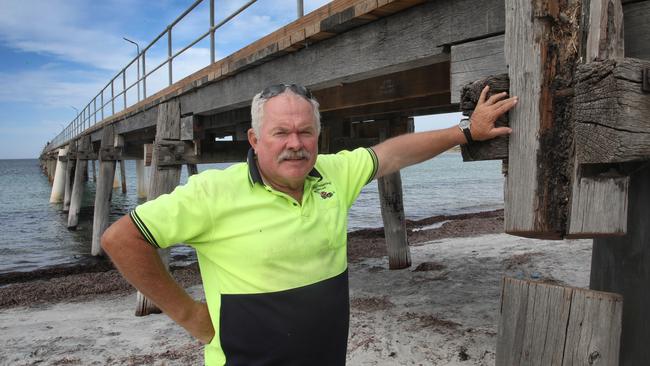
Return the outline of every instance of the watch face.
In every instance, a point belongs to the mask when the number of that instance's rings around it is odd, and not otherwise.
[[[470,119],[466,118],[463,118],[459,123],[459,127],[463,129],[468,128],[469,128],[470,124]]]

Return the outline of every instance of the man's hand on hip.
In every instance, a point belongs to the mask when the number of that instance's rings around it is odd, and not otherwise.
[[[194,302],[194,305],[188,311],[185,318],[178,323],[184,328],[194,337],[204,344],[210,343],[215,334],[214,330],[208,309],[207,304],[202,302]]]

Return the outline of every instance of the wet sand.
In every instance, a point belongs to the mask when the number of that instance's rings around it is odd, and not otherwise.
[[[502,234],[503,212],[499,210],[475,214],[435,217],[407,224],[413,264],[409,269],[393,271],[388,268],[382,228],[349,233],[351,316],[348,365],[494,365],[501,277],[507,275],[581,287],[587,286],[591,251],[591,240],[549,241],[526,239]],[[133,314],[135,307],[134,291],[106,260],[83,268],[60,268],[36,273],[0,277],[0,345],[0,364],[23,365],[39,364],[52,365],[177,365],[202,364],[202,346],[162,314],[136,318]],[[203,297],[197,265],[172,268],[173,275],[197,298]]]

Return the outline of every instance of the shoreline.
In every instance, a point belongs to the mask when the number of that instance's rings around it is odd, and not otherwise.
[[[65,301],[83,301],[100,295],[124,295],[132,293],[136,290],[123,279],[107,258],[91,259],[80,264],[55,266],[28,272],[11,272],[0,275],[0,309],[55,303]],[[406,220],[409,245],[413,247],[429,241],[445,238],[468,237],[503,232],[503,209],[497,210],[451,215],[439,215],[419,220]],[[386,255],[383,227],[351,231],[348,235],[348,259],[350,263],[356,263],[369,258],[380,258]],[[185,287],[201,284],[197,262],[188,265],[170,267],[173,276]],[[425,228],[432,225],[435,227]]]
[[[421,230],[422,221],[410,227],[412,267],[390,271],[387,260],[373,245],[382,234],[372,230],[354,233],[350,240],[362,254],[365,247],[370,255],[349,258],[350,302],[350,325],[346,360],[348,365],[415,365],[482,366],[495,365],[502,278],[506,276],[575,287],[588,287],[592,245],[591,239],[555,241],[523,238],[492,231],[502,227],[502,216],[497,212],[450,220],[446,217],[432,218],[440,226]],[[162,313],[135,318],[135,292],[114,269],[107,272],[85,273],[9,285],[27,301],[22,305],[4,307],[0,312],[3,346],[0,350],[0,364],[23,365],[179,365],[202,364],[202,345]],[[201,284],[191,285],[199,278],[194,266],[176,268],[173,272],[193,298],[202,300],[204,295]],[[110,285],[114,279],[120,279],[126,286]],[[432,240],[420,241],[415,235],[429,236]],[[61,289],[68,291],[65,297],[56,297]],[[91,287],[85,296],[78,292]],[[29,299],[28,294],[46,297]],[[35,286],[30,290],[21,286]],[[33,292],[34,288],[45,293]]]

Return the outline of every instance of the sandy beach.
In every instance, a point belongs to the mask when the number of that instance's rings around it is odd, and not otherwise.
[[[413,266],[402,270],[388,270],[382,228],[349,233],[351,312],[347,365],[494,365],[500,288],[503,275],[581,287],[587,287],[591,254],[591,240],[553,241],[527,239],[503,234],[502,210],[482,213],[431,218],[408,224]],[[37,273],[8,275],[0,278],[0,365],[202,365],[202,346],[164,315],[134,317],[135,297],[133,290],[108,263],[78,268],[54,269]],[[173,268],[173,275],[198,299],[203,296],[196,265]]]

